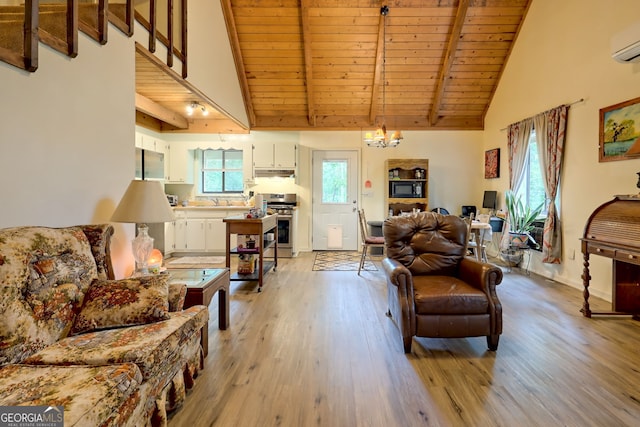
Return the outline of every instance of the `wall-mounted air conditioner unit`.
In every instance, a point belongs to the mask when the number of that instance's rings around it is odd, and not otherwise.
[[[612,56],[616,61],[624,63],[633,62],[640,62],[640,22],[638,22],[612,36],[611,41],[611,52]]]

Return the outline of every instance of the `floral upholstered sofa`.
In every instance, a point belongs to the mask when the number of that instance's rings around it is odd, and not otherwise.
[[[166,424],[167,412],[180,406],[203,364],[200,332],[208,321],[209,311],[204,305],[183,309],[187,285],[169,285],[167,274],[114,281],[109,248],[113,227],[107,224],[60,228],[34,227],[15,227],[0,230],[0,406],[45,406],[64,407],[64,426],[153,426]]]

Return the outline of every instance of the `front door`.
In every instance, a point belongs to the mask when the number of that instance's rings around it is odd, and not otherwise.
[[[312,233],[312,250],[358,250],[357,190],[358,164],[358,151],[314,151],[312,159],[312,181],[313,195],[312,218],[313,222]]]

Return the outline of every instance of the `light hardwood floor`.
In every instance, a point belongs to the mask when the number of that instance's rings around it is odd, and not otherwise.
[[[485,338],[451,339],[414,338],[412,354],[404,355],[400,335],[392,321],[386,317],[386,283],[378,262],[378,272],[312,272],[313,253],[303,253],[297,258],[279,260],[278,272],[268,274],[262,293],[257,293],[255,283],[231,282],[231,320],[229,330],[218,331],[216,297],[212,303],[209,333],[209,353],[206,365],[182,407],[169,419],[169,426],[331,426],[629,426],[640,425],[640,323],[627,318],[584,318],[579,311],[582,299],[581,291],[537,277],[526,277],[515,271],[507,274],[498,289],[503,308],[504,330],[497,353],[487,351]],[[610,310],[610,304],[592,297],[590,301],[594,310]]]

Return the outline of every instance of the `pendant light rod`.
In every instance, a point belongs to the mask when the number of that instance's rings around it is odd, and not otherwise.
[[[396,147],[403,138],[401,132],[396,130],[389,140],[386,127],[386,87],[387,83],[386,78],[386,36],[387,16],[389,12],[389,6],[385,5],[380,8],[380,13],[383,18],[382,39],[382,75],[381,79],[382,89],[382,121],[375,133],[367,132],[365,134],[364,141],[368,146],[381,148],[388,147]],[[373,106],[372,108],[371,116],[373,117]]]

